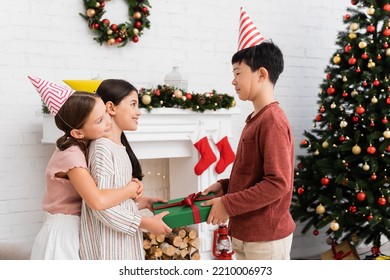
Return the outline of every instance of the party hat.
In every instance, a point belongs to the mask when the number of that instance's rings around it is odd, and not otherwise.
[[[98,88],[102,81],[103,80],[63,80],[64,82],[74,90],[79,91],[84,91],[94,93],[96,93],[97,88]]]
[[[238,51],[239,51],[243,49],[255,46],[260,44],[264,39],[262,35],[258,30],[244,9],[241,6],[240,11],[240,23],[239,30]]]
[[[35,87],[38,93],[40,94],[41,98],[46,105],[50,111],[52,115],[56,115],[62,106],[66,101],[70,95],[74,93],[74,90],[63,87],[51,82],[47,81],[43,79],[31,76],[27,76]]]

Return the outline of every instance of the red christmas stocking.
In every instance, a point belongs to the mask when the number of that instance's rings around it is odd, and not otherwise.
[[[199,152],[201,157],[197,164],[196,164],[194,168],[195,174],[199,176],[200,175],[213,163],[217,160],[217,159],[210,145],[206,134],[202,126],[199,126],[194,132],[191,136],[191,140],[194,145],[194,146],[198,151]]]
[[[213,137],[213,139],[220,153],[220,158],[216,165],[215,170],[218,174],[220,174],[233,162],[235,158],[235,154],[233,151],[226,135],[222,136],[221,130],[219,130]]]

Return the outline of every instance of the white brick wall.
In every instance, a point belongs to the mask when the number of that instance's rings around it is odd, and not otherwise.
[[[83,1],[18,0],[18,5],[10,0],[2,3],[0,11],[2,22],[0,26],[0,92],[1,96],[0,117],[0,217],[0,240],[32,239],[39,229],[42,217],[40,202],[44,187],[43,173],[54,146],[40,144],[42,133],[40,110],[41,102],[26,75],[35,75],[61,84],[63,79],[89,79],[99,75],[103,78],[124,78],[139,87],[148,87],[163,83],[164,76],[175,65],[179,65],[182,73],[188,78],[189,90],[199,92],[213,89],[235,95],[231,85],[232,73],[230,60],[237,47],[239,6],[243,5],[263,35],[274,40],[285,54],[285,70],[276,86],[276,95],[291,120],[296,140],[297,153],[301,153],[298,147],[304,129],[310,129],[315,115],[318,87],[324,76],[323,71],[335,49],[334,43],[339,30],[343,30],[342,19],[349,1],[330,0],[326,1],[293,0],[287,1],[277,0],[269,1],[203,0],[193,1],[167,0],[151,1],[151,29],[145,31],[137,45],[130,44],[122,48],[101,46],[93,40],[93,34],[88,30],[86,22],[77,14],[84,11]],[[243,113],[235,119],[234,129],[236,137],[233,142],[234,146],[243,125],[243,121],[252,108],[250,103],[237,102]],[[121,7],[111,1],[106,4],[106,9]],[[123,13],[111,10],[112,17]],[[119,17],[118,22],[127,20]]]

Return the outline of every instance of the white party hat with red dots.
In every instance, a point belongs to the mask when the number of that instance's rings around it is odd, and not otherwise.
[[[241,6],[240,11],[240,23],[239,30],[238,51],[239,51],[243,49],[255,46],[261,44],[264,39],[265,39],[262,35],[258,30],[244,9]]]
[[[52,115],[56,115],[62,106],[66,101],[75,91],[45,80],[43,79],[31,76],[27,76],[35,87],[38,93],[40,94],[41,98],[46,105],[50,111]]]

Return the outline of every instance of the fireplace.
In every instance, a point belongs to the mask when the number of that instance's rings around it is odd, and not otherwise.
[[[137,131],[131,132],[125,132],[136,155],[141,161],[145,160],[160,159],[163,164],[167,169],[161,178],[165,180],[162,186],[169,180],[169,186],[166,193],[170,199],[186,196],[191,193],[200,192],[220,177],[214,170],[215,163],[199,176],[194,173],[194,167],[199,159],[199,154],[190,140],[190,136],[199,124],[203,125],[208,136],[220,129],[224,131],[228,137],[232,137],[232,116],[240,113],[238,108],[229,109],[222,109],[215,111],[206,111],[202,113],[173,108],[157,108],[149,112],[143,109],[139,122]],[[191,226],[196,229],[201,240],[201,259],[213,259],[211,252],[214,226],[203,223]],[[42,143],[53,144],[60,135],[61,137],[61,132],[57,129],[51,116],[45,114],[43,122],[43,136]],[[215,152],[218,159],[218,152],[215,147],[211,145]],[[164,176],[168,175],[168,179]]]

